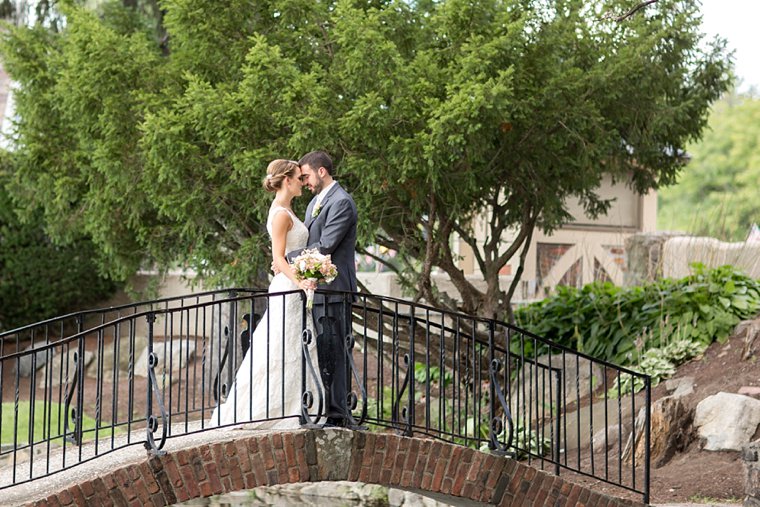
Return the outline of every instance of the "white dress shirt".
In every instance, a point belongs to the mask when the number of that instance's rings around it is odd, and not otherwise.
[[[315,208],[319,208],[324,198],[332,187],[338,182],[334,180],[327,187],[323,188],[317,196],[316,205],[315,203]]]

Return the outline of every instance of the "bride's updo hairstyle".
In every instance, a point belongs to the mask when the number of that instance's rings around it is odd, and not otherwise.
[[[297,162],[291,160],[277,159],[269,163],[266,176],[263,180],[263,187],[270,192],[276,192],[281,188],[286,177],[295,177],[299,166]]]

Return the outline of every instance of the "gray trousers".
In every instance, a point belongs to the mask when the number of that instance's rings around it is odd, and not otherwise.
[[[347,406],[347,401],[350,379],[344,344],[350,331],[351,311],[351,303],[315,301],[312,311],[317,333],[316,343],[320,375],[324,386],[326,398],[326,414],[328,418],[350,422],[350,413]]]

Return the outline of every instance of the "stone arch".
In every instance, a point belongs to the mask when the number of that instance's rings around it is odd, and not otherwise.
[[[601,494],[511,459],[432,439],[402,437],[388,433],[355,432],[339,429],[322,429],[258,434],[175,450],[115,469],[76,484],[26,505],[134,506],[143,505],[163,506],[198,498],[274,484],[341,480],[381,485],[458,497],[493,505],[610,506],[633,506],[642,504]]]

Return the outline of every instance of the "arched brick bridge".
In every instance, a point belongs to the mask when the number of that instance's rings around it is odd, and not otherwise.
[[[128,464],[119,459],[114,469],[106,470],[101,466],[87,473],[85,478],[58,478],[58,489],[42,493],[42,497],[27,496],[24,501],[26,506],[112,506],[168,505],[193,499],[266,485],[306,482],[346,480],[439,494],[486,504],[505,506],[531,505],[572,506],[580,505],[606,507],[644,505],[633,501],[610,497],[587,489],[564,479],[510,459],[435,440],[404,437],[386,433],[356,432],[340,429],[320,429],[273,433],[224,431],[222,440],[197,444],[182,448],[170,448],[166,454],[157,457],[146,454]],[[35,481],[35,491],[40,491],[40,481]],[[51,475],[48,480],[67,473]]]

